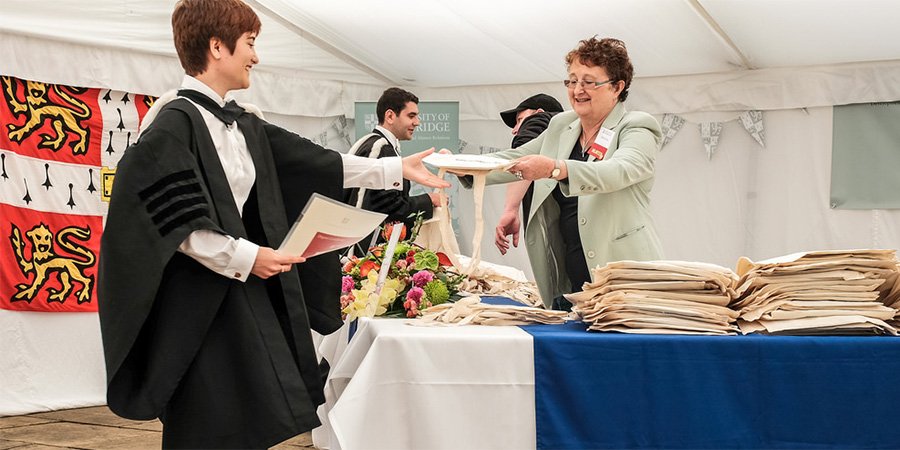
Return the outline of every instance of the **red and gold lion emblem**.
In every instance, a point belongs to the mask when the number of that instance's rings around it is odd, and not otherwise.
[[[29,283],[18,284],[12,301],[23,300],[30,303],[53,274],[57,274],[61,286],[60,290],[48,288],[49,295],[48,302],[57,301],[63,304],[73,288],[72,281],[81,284],[81,288],[74,293],[79,304],[90,301],[94,277],[85,275],[84,269],[93,266],[96,259],[95,255],[86,247],[70,242],[69,235],[83,241],[90,239],[91,229],[74,226],[63,228],[55,237],[56,244],[71,253],[83,257],[78,259],[59,255],[53,250],[54,236],[51,230],[43,223],[24,233],[32,243],[31,260],[25,256],[25,245],[18,227],[13,225],[10,238],[19,268],[24,275],[34,274],[34,279]]]
[[[11,112],[17,119],[24,116],[25,120],[21,125],[11,123],[7,124],[8,138],[13,142],[21,142],[33,133],[44,128],[44,123],[48,121],[52,132],[41,133],[38,147],[51,149],[55,152],[61,149],[72,133],[74,137],[68,144],[75,155],[86,154],[90,130],[80,122],[91,117],[91,110],[85,103],[71,94],[67,89],[80,93],[73,88],[64,88],[53,84],[49,90],[46,83],[31,81],[18,82],[10,76],[2,76],[2,80],[4,92]],[[50,95],[51,90],[60,101],[55,103]]]

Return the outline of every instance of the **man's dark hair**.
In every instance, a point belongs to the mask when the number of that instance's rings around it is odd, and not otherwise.
[[[412,102],[418,104],[419,100],[415,95],[407,91],[397,87],[392,87],[385,90],[377,102],[376,112],[379,125],[383,124],[385,119],[385,115],[388,110],[393,110],[398,116],[408,102]]]

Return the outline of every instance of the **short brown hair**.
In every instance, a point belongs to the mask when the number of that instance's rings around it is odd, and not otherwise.
[[[230,52],[234,52],[238,37],[247,32],[258,33],[261,27],[261,22],[252,8],[240,0],[181,0],[176,4],[172,17],[172,24],[175,47],[182,66],[187,74],[193,76],[203,73],[207,68],[207,53],[210,39],[219,38]]]
[[[566,55],[565,60],[568,69],[576,59],[582,64],[590,66],[598,66],[604,68],[610,78],[613,82],[624,81],[624,88],[619,95],[619,101],[624,102],[628,96],[628,92],[633,76],[633,66],[628,55],[624,41],[612,38],[597,39],[596,36],[589,39],[581,40],[578,46]]]

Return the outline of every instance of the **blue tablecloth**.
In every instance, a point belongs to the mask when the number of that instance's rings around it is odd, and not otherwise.
[[[523,307],[528,306],[507,297],[497,296],[481,296],[481,302],[487,304],[493,305],[512,306],[518,306]]]
[[[756,448],[779,449],[816,448],[900,448],[900,426],[896,425],[900,400],[900,337],[714,336],[646,335],[586,332],[584,323],[569,323],[565,325],[540,325],[521,327],[534,337],[537,449],[652,448],[683,449],[704,448]]]

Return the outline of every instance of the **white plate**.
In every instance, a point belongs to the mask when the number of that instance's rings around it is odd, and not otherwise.
[[[499,170],[504,169],[511,164],[511,161],[486,155],[462,154],[444,154],[434,153],[422,159],[424,163],[437,168],[452,169],[485,170]]]

